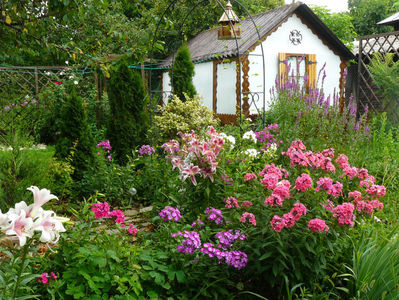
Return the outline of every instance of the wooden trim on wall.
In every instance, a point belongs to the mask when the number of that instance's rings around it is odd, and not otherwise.
[[[248,101],[248,94],[244,94],[250,92],[249,88],[250,84],[249,79],[249,68],[250,70],[249,64],[249,60],[248,56],[246,56],[242,58],[242,67],[243,75],[242,86],[242,90],[243,98],[242,96],[243,103],[242,107],[245,118],[249,115],[249,109],[250,105]]]
[[[217,112],[217,65],[220,63],[219,60],[214,60],[213,63],[213,107],[212,105],[214,115],[216,116]]]
[[[233,62],[235,62],[236,70],[236,106],[235,104],[236,110],[236,117],[240,116],[240,112],[242,108],[240,106],[240,75],[241,77],[240,71],[238,58],[237,57],[230,60]]]
[[[341,58],[340,68],[339,87],[339,102],[341,114],[343,112],[345,101],[345,91],[346,85],[345,74],[345,70],[347,67],[347,63],[342,59]]]
[[[165,71],[161,71],[160,85],[161,89],[161,97],[160,106],[163,106],[164,104],[163,98],[164,96],[163,81],[163,75]]]

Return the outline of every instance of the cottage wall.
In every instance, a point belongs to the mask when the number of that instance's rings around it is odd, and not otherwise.
[[[262,43],[265,57],[265,81],[266,103],[266,110],[270,107],[271,98],[270,93],[271,89],[275,86],[275,82],[279,69],[279,53],[304,54],[315,54],[317,62],[317,75],[326,62],[325,70],[327,77],[325,78],[323,88],[325,95],[333,95],[335,89],[338,94],[339,92],[340,66],[341,61],[340,57],[331,50],[307,25],[303,23],[299,17],[294,14],[275,31],[268,36]],[[263,76],[261,52],[261,48],[259,44],[249,56],[249,90],[252,92],[262,92],[262,82]],[[293,30],[297,30],[302,36],[301,43],[294,45],[289,38],[290,34]],[[256,107],[263,108],[263,100],[261,96]],[[255,107],[253,105],[249,108],[251,113],[256,113]],[[318,84],[320,88],[323,74],[321,74]]]

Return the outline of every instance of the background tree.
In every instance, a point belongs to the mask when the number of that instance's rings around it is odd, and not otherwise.
[[[327,7],[323,6],[311,6],[312,11],[326,24],[329,28],[349,49],[353,49],[353,41],[357,35],[355,31],[354,26],[352,23],[352,17],[346,12],[332,13]]]
[[[176,54],[174,62],[172,68],[169,72],[170,77],[172,82],[172,88],[173,92],[177,97],[183,101],[185,101],[184,92],[191,98],[196,94],[196,90],[192,81],[194,74],[194,65],[191,60],[189,50],[187,45],[183,44],[179,49]]]
[[[94,161],[94,141],[87,123],[86,115],[81,98],[77,95],[75,89],[68,97],[62,109],[61,118],[59,125],[60,136],[58,137],[55,149],[55,156],[58,158],[69,161],[74,170],[72,177],[76,180],[82,179],[84,171],[87,171]]]
[[[128,155],[131,155],[133,149],[137,146],[145,143],[148,126],[148,115],[146,109],[145,94],[140,74],[136,71],[129,69],[128,64],[126,60],[121,60],[115,67],[111,69],[111,75],[107,87],[110,109],[110,118],[108,124],[106,135],[110,141],[113,151],[114,157],[118,163],[125,164],[128,160]]]
[[[354,27],[357,34],[361,36],[365,35],[374,34],[392,31],[392,27],[383,26],[375,25],[380,21],[381,21],[399,10],[399,0],[348,0],[348,4],[349,12],[351,16]]]

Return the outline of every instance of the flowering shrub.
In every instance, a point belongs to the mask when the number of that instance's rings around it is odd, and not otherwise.
[[[112,160],[112,156],[111,156],[110,152],[112,149],[111,144],[110,146],[110,142],[109,140],[106,140],[102,141],[96,145],[96,147],[100,147],[104,150],[105,150],[107,154],[106,155],[107,158],[110,162]],[[100,155],[100,152],[96,153],[99,155]]]

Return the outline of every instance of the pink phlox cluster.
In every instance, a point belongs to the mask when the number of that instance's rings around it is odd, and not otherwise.
[[[334,184],[332,179],[328,177],[321,177],[317,182],[317,186],[315,190],[318,192],[322,190],[324,190],[329,194],[335,197],[338,197],[342,195],[342,190],[343,186],[342,183],[338,182],[337,182]]]
[[[220,151],[224,149],[224,140],[212,127],[208,132],[208,136],[204,139],[201,140],[194,132],[190,133],[183,133],[179,132],[180,141],[172,140],[162,145],[164,152],[171,153],[165,157],[172,163],[172,169],[176,168],[180,171],[183,180],[190,178],[193,184],[197,186],[196,175],[200,175],[204,178],[208,177],[213,183],[218,163],[217,159]]]
[[[312,179],[311,178],[308,173],[303,173],[297,178],[295,183],[295,187],[298,191],[302,191],[303,192],[311,188],[313,183]]]
[[[134,236],[136,236],[136,235],[138,231],[139,230],[135,227],[134,226],[133,224],[130,224],[128,229],[127,229],[129,233],[130,234]]]
[[[348,193],[348,198],[353,198],[353,199],[355,202],[358,201],[362,200],[362,196],[361,192],[357,191],[353,191]]]
[[[214,221],[217,224],[221,224],[223,221],[223,216],[221,210],[213,208],[214,207],[209,207],[205,209],[205,214],[208,215],[208,220]]]
[[[301,203],[296,203],[295,202],[294,207],[290,212],[290,214],[294,216],[294,221],[298,221],[301,217],[302,216],[307,214],[307,210],[305,205]]]
[[[282,168],[280,168],[274,165],[274,163],[273,163],[269,165],[266,165],[262,171],[259,174],[260,177],[264,177],[267,174],[272,174],[277,176],[279,178],[277,179],[287,178],[289,175],[288,171]]]
[[[154,148],[149,145],[142,145],[139,150],[139,155],[141,156],[146,155],[150,155],[154,153],[155,153],[155,152]]]
[[[375,184],[375,180],[374,176],[371,175],[367,175],[367,177],[360,181],[359,186],[361,187],[368,188]]]
[[[246,201],[248,200],[244,201],[243,202],[241,205],[243,207],[250,207],[254,204],[250,201]]]
[[[112,148],[110,144],[110,141],[109,140],[106,140],[102,141],[95,146],[97,147],[101,147],[103,149],[108,150],[112,150]]]
[[[272,230],[276,231],[277,232],[281,232],[281,231],[285,226],[285,220],[277,215],[274,215],[274,216],[271,222],[270,222]]]
[[[353,213],[354,209],[354,205],[351,203],[347,202],[337,206],[333,209],[333,217],[337,219],[340,226],[345,225],[349,225],[351,228],[354,224],[354,219],[355,217]]]
[[[308,228],[313,232],[314,232],[321,231],[319,232],[325,231],[329,231],[329,227],[326,224],[324,220],[317,218],[313,218],[315,219],[311,219],[308,223]]]
[[[256,222],[255,215],[251,213],[245,212],[244,212],[240,219],[241,222],[244,223],[248,221],[250,223],[254,226],[256,226]]]
[[[110,207],[108,203],[106,202],[102,202],[104,203],[94,203],[91,205],[91,209],[95,214],[95,218],[98,219],[106,218],[110,216]]]
[[[306,167],[311,165],[308,158],[303,151],[307,149],[306,148],[304,144],[303,144],[301,140],[297,140],[292,142],[290,147],[288,148],[286,152],[282,152],[282,155],[287,155],[290,159],[290,165],[292,166],[297,165],[301,165]]]
[[[237,199],[233,197],[227,197],[229,198],[225,199],[225,204],[226,202],[225,207],[228,208],[239,208],[239,205]]]
[[[293,208],[290,212],[285,214],[281,217],[277,215],[274,215],[271,222],[270,222],[272,230],[273,230],[280,233],[283,228],[289,228],[294,226],[296,222],[300,220],[301,216],[306,215],[307,211],[306,206],[301,203],[295,203]]]
[[[357,191],[352,191],[354,192],[349,192],[348,197],[349,198],[353,198],[353,201],[355,205],[356,210],[360,213],[364,211],[365,212],[370,215],[371,215],[374,209],[378,209],[379,210],[383,209],[383,203],[377,200],[371,200],[371,201],[366,199],[362,201],[362,196],[361,192]]]
[[[41,282],[43,284],[48,284],[49,282],[49,280],[56,280],[58,278],[54,272],[51,272],[50,275],[48,273],[44,272],[45,273],[42,273],[40,277],[36,278],[37,283],[38,282]]]
[[[109,204],[106,202],[102,202],[104,203],[95,203],[91,205],[91,209],[95,214],[95,218],[98,219],[114,217],[115,219],[115,223],[121,224],[122,227],[124,227],[123,222],[124,224],[125,218],[125,217],[124,213],[120,210],[115,210],[111,211],[110,208]]]
[[[333,148],[330,148],[322,150],[321,154],[325,157],[327,157],[334,158],[335,154],[334,155],[334,150]]]
[[[195,227],[197,226],[200,230],[205,223],[201,220],[199,219],[195,221],[191,224],[191,227]]]
[[[114,210],[110,212],[110,216],[115,217],[115,223],[123,224],[125,219],[125,217],[124,213],[120,210]]]
[[[217,233],[215,236],[219,241],[218,248],[225,250],[232,247],[232,246],[236,239],[242,240],[242,241],[246,239],[247,238],[243,233],[242,235],[240,230],[234,230],[230,229],[230,230],[224,232],[222,231]]]
[[[174,208],[170,206],[166,206],[159,214],[160,217],[163,218],[163,221],[170,221],[172,220],[177,222],[182,217],[178,208]]]
[[[261,184],[265,186],[268,190],[274,189],[276,188],[277,184],[279,181],[279,177],[275,174],[265,174],[261,180],[260,181]]]
[[[244,175],[244,182],[250,181],[256,179],[257,177],[255,173],[248,173]]]
[[[368,178],[369,174],[368,176],[368,170],[364,168],[362,168],[358,170],[358,176],[360,180],[364,180],[364,179]]]
[[[381,185],[377,185],[373,184],[373,185],[366,189],[366,191],[370,196],[380,198],[384,196],[386,194],[386,190],[385,186]]]
[[[198,249],[201,247],[201,241],[199,235],[196,231],[189,231],[185,230],[184,233],[179,232],[177,233],[172,234],[172,237],[181,236],[185,239],[182,242],[182,244],[177,246],[177,251],[184,254],[192,254]]]
[[[223,251],[217,248],[211,243],[205,243],[203,247],[200,251],[205,255],[209,256],[211,258],[216,257],[219,261],[219,263],[223,263],[223,259],[226,264],[234,267],[238,269],[240,269],[246,266],[248,260],[247,255],[246,253],[239,251]]]
[[[325,204],[321,203],[321,207],[322,206],[327,210],[331,212],[333,212],[333,210],[335,207],[334,203],[330,200],[328,199],[326,200],[327,204]]]
[[[282,206],[284,200],[290,197],[290,185],[289,181],[285,180],[281,180],[276,186],[273,191],[271,195],[265,199],[265,205],[269,205],[273,206],[276,204],[280,206]]]

